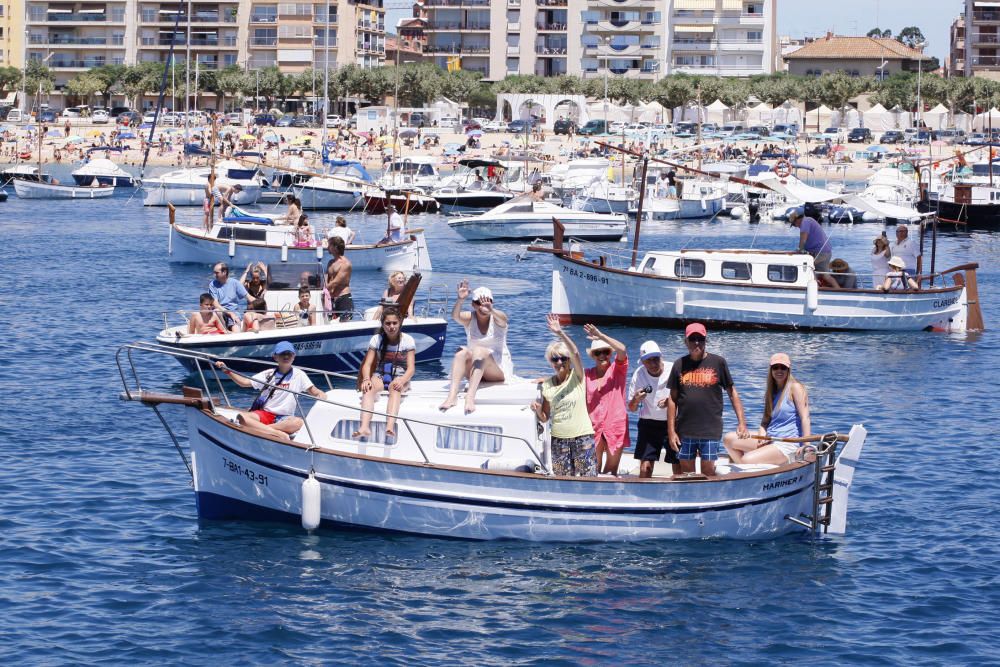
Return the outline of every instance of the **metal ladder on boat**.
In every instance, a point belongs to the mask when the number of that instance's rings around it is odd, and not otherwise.
[[[830,525],[833,507],[833,494],[836,465],[836,455],[839,443],[837,434],[825,434],[816,446],[811,445],[803,448],[803,455],[815,450],[815,459],[813,463],[814,476],[812,510],[811,514],[801,513],[798,518],[786,514],[785,519],[801,526],[814,533],[818,532],[821,526],[824,533]]]
[[[450,302],[450,294],[448,285],[438,283],[434,283],[429,286],[426,298],[423,302],[421,308],[424,317],[444,317]]]

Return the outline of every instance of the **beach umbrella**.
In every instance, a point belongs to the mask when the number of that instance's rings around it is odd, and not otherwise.
[[[407,138],[416,137],[418,133],[416,129],[409,128],[402,130],[397,135],[401,138]]]
[[[69,144],[73,144],[80,143],[85,141],[83,137],[76,135],[72,135],[67,138],[65,143]]]
[[[312,142],[312,138],[304,135],[302,135],[289,142],[293,145],[308,145]]]
[[[57,137],[61,136],[62,132],[61,130],[56,129],[52,129],[47,132],[45,136],[50,137]]]
[[[864,152],[875,153],[888,153],[889,151],[888,149],[880,145],[873,145],[866,148]]]
[[[279,139],[278,135],[273,132],[268,132],[263,136],[263,140],[270,143],[278,143]]]
[[[137,136],[135,134],[129,131],[118,133],[117,138],[120,139],[133,139]]]
[[[250,134],[244,134],[239,138],[243,141],[255,141],[257,140],[255,136]]]
[[[103,132],[101,130],[93,129],[86,133],[86,137],[91,138],[96,138],[102,136]]]

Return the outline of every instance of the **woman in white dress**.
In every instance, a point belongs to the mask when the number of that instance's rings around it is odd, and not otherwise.
[[[468,281],[464,280],[459,283],[457,290],[457,299],[452,312],[452,318],[466,330],[467,345],[459,349],[453,360],[449,393],[445,401],[441,404],[440,409],[445,412],[456,404],[461,380],[467,377],[468,383],[465,400],[465,413],[472,413],[475,409],[475,395],[481,382],[504,382],[513,376],[512,360],[506,345],[508,322],[507,315],[493,306],[492,292],[487,287],[478,287],[472,293],[473,307],[471,311],[462,311],[462,304],[470,293]]]

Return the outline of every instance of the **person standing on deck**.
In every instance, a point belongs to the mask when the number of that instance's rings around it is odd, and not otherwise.
[[[815,219],[804,215],[804,210],[800,207],[796,207],[788,215],[789,223],[800,230],[798,252],[806,252],[814,257],[814,269],[818,282],[822,285],[836,289],[840,287],[830,274],[830,264],[832,257],[832,245],[822,227]]]

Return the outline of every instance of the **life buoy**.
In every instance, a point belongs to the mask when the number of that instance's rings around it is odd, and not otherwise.
[[[775,165],[773,169],[774,173],[780,178],[786,178],[792,174],[791,164],[785,159],[780,159]]]

